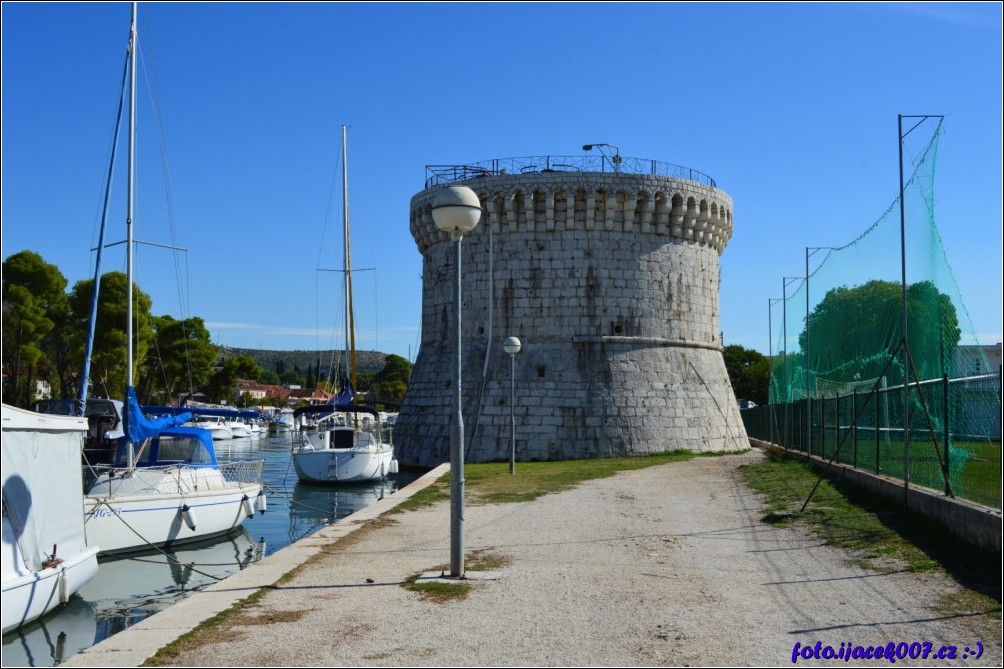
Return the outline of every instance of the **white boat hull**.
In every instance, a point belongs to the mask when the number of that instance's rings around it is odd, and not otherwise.
[[[294,467],[300,481],[314,483],[357,482],[379,480],[392,473],[393,461],[393,450],[389,445],[386,449],[370,452],[363,452],[347,449],[301,450],[293,454]]]
[[[93,484],[84,499],[84,520],[88,545],[99,546],[102,555],[203,539],[232,531],[254,513],[258,496],[262,488],[259,482],[240,483],[226,480],[217,468],[172,467],[165,469],[138,469],[132,476],[108,479],[104,477]]]
[[[28,570],[20,560],[24,574],[11,578],[4,578],[2,588],[2,630],[5,634],[9,631],[43,616],[68,601],[69,597],[98,573],[97,548],[92,548],[66,559],[56,566],[35,571]],[[4,533],[9,531],[9,524],[4,519]]]
[[[42,414],[23,410],[4,404],[2,412],[3,433],[2,440],[3,509],[2,532],[2,633],[38,619],[68,601],[73,593],[97,573],[97,549],[86,544],[80,504],[82,485],[79,467],[84,440],[88,427],[86,419]]]
[[[250,427],[243,425],[229,425],[231,431],[233,439],[244,438],[248,438],[252,436],[252,431]]]
[[[101,547],[101,555],[203,539],[229,532],[239,526],[249,517],[243,500],[248,499],[253,505],[261,489],[260,485],[246,485],[234,490],[201,492],[180,497],[175,495],[120,497],[106,500],[90,498],[85,499],[85,528],[89,544]],[[186,522],[186,515],[194,520],[194,529]]]
[[[233,432],[229,427],[224,426],[216,426],[209,428],[213,439],[214,440],[227,440],[235,438]]]

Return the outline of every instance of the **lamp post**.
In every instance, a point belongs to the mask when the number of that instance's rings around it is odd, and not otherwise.
[[[592,144],[587,144],[582,147],[584,151],[591,151],[594,147],[598,149],[604,159],[609,159],[613,166],[615,172],[619,171],[622,159],[619,153],[619,148],[618,146],[606,143],[596,143]],[[608,158],[602,147],[612,148],[614,151],[614,155]]]
[[[515,466],[515,452],[516,448],[515,431],[515,416],[514,407],[515,401],[514,386],[515,358],[521,349],[521,342],[517,337],[511,336],[505,339],[503,343],[503,349],[511,358],[510,410],[511,416],[511,440],[509,474],[514,474]]]
[[[461,316],[461,244],[463,236],[475,228],[481,217],[481,202],[471,188],[464,186],[450,186],[439,193],[433,201],[431,213],[437,229],[450,234],[455,244],[456,265],[455,284],[455,342],[453,415],[450,444],[451,460],[451,577],[460,578],[464,577],[464,547],[463,543],[464,521],[464,431],[461,404],[462,339]]]

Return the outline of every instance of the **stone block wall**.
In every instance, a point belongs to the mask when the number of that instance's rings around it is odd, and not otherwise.
[[[524,344],[515,361],[517,459],[524,461],[636,455],[670,450],[731,451],[749,447],[720,351],[718,309],[719,257],[732,233],[732,201],[723,191],[690,181],[646,175],[577,172],[486,176],[464,182],[477,193],[485,210],[480,225],[461,242],[463,359],[462,393],[468,461],[507,460],[510,446],[510,357],[501,350],[501,341],[512,334]],[[453,388],[455,243],[434,227],[430,207],[439,187],[416,194],[411,201],[411,231],[424,257],[422,343],[395,433],[399,461],[406,465],[429,466],[448,460]]]

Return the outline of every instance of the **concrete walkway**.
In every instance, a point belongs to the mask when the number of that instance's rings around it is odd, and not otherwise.
[[[301,541],[70,659],[63,666],[136,666],[198,624],[308,562],[290,578],[220,624],[194,633],[182,653],[169,661],[178,666],[508,666],[791,665],[794,646],[827,646],[909,644],[956,647],[958,659],[935,662],[998,667],[1002,661],[1001,622],[958,601],[959,587],[944,574],[876,573],[853,565],[844,551],[827,546],[801,528],[780,528],[760,522],[762,503],[742,482],[738,467],[762,459],[760,450],[741,455],[701,458],[623,473],[525,503],[467,507],[465,539],[468,551],[501,559],[495,580],[476,581],[467,599],[443,603],[427,601],[400,585],[407,578],[449,563],[449,504],[443,504],[381,518],[384,512],[443,474],[443,468],[368,508]],[[979,641],[985,649],[980,659],[962,654]],[[798,658],[798,664],[824,665],[839,661]],[[887,660],[853,660],[847,664],[890,664]],[[907,667],[924,661],[900,660]]]

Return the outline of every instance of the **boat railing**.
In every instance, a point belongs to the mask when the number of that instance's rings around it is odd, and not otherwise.
[[[264,463],[263,459],[257,460],[228,461],[219,463],[219,470],[227,481],[243,484],[252,484],[261,483],[262,479]]]

